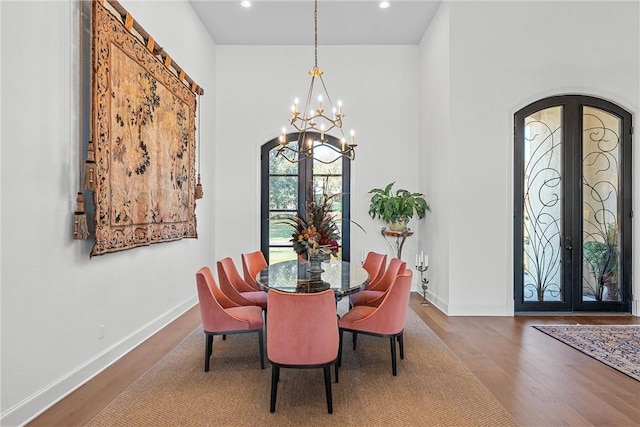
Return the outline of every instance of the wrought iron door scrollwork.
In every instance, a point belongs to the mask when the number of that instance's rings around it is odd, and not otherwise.
[[[561,125],[554,129],[544,122],[539,120],[527,121],[528,135],[524,138],[530,149],[530,155],[525,165],[524,184],[524,268],[525,280],[523,289],[525,300],[545,301],[545,297],[558,298],[561,292],[560,273],[562,254],[562,239],[560,210],[562,197],[561,188],[562,181],[560,148],[562,143],[561,136]]]
[[[596,109],[597,115],[585,112],[583,116],[584,127],[583,133],[583,263],[582,285],[584,297],[601,301],[605,298],[615,300],[619,299],[618,282],[619,240],[617,213],[619,197],[618,179],[619,175],[619,157],[620,137],[618,131],[607,126],[602,116],[607,117],[608,113]]]

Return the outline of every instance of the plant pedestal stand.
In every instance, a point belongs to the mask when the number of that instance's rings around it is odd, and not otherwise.
[[[408,228],[402,231],[393,231],[383,227],[381,231],[382,235],[385,239],[398,259],[401,259],[402,251],[403,246],[407,237],[411,236],[415,233]],[[389,239],[389,237],[394,238],[395,236],[395,249],[392,243]]]

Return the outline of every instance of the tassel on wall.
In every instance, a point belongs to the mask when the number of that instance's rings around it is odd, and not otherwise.
[[[202,187],[200,174],[198,174],[197,183],[195,189],[195,199],[202,199],[203,197],[203,187]]]
[[[76,240],[84,240],[88,239],[89,235],[87,220],[87,217],[84,208],[84,202],[83,195],[81,192],[77,192],[76,209],[74,213],[73,228],[73,238]]]
[[[198,124],[197,128],[198,134],[197,143],[197,147],[198,155],[197,153],[198,161],[198,174],[197,183],[195,188],[194,195],[195,199],[203,199],[203,188],[201,183],[200,170],[201,170],[200,163],[200,156],[201,158],[200,151],[201,144],[200,123],[201,112],[200,104],[201,106],[200,98],[200,94],[198,93],[197,101],[198,113],[197,112]],[[195,85],[193,85],[192,90],[196,91]]]
[[[85,163],[84,174],[84,188],[88,190],[95,191],[96,187],[96,174],[95,151],[93,141],[89,141],[87,149],[87,159]]]

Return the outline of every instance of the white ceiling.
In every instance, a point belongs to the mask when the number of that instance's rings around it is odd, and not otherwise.
[[[419,43],[442,0],[421,0],[389,1],[390,7],[384,10],[379,7],[379,1],[361,0],[342,1],[338,0],[319,0],[318,5],[318,45],[414,45]],[[216,43],[220,45],[314,45],[314,3],[310,0],[253,0],[251,9],[240,7],[240,0],[189,0]]]

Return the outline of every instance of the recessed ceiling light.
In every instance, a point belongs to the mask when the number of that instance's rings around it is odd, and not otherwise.
[[[244,8],[248,8],[251,7],[251,2],[247,0],[245,0],[241,2],[241,6]]]
[[[391,4],[387,1],[381,1],[379,5],[380,8],[385,9],[389,7],[390,5]]]

